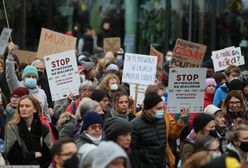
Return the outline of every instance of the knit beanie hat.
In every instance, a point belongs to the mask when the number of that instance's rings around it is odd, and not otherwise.
[[[229,84],[228,91],[229,92],[233,90],[241,90],[242,92],[244,85],[243,87],[243,82],[242,84],[241,80],[237,79],[233,79]]]
[[[97,147],[96,145],[87,143],[83,145],[82,145],[79,150],[80,166],[82,168],[86,168],[92,164],[93,159],[95,155],[95,153],[94,152]]]
[[[38,77],[38,72],[36,68],[37,67],[31,66],[25,66],[27,67],[23,70],[22,79],[24,79],[28,74],[32,74],[36,76],[37,79]]]
[[[93,100],[94,100],[98,102],[100,102],[103,98],[107,97],[107,93],[101,90],[96,89],[94,90],[93,90],[90,98]]]
[[[113,70],[115,71],[119,71],[119,67],[115,64],[111,64],[106,67],[106,72]]]
[[[197,116],[196,116],[193,121],[193,126],[195,133],[197,133],[203,129],[210,121],[215,120],[213,116],[208,114],[201,114]]]
[[[85,71],[90,71],[94,66],[95,68],[95,63],[94,62],[90,62],[82,61],[80,63],[83,67]]]
[[[94,153],[95,153],[95,157],[93,158],[92,167],[93,168],[105,168],[114,160],[121,157],[122,159],[123,157],[126,161],[127,166],[124,167],[129,168],[128,164],[129,162],[128,156],[127,155],[125,151],[117,144],[111,141],[102,141],[97,148]]]
[[[243,71],[240,76],[239,78],[241,82],[242,82],[244,86],[248,84],[248,71],[246,70],[247,71]]]
[[[150,109],[159,103],[163,101],[158,95],[156,92],[150,92],[152,93],[148,93],[145,97],[144,102],[144,110],[146,110]]]
[[[207,114],[211,115],[215,115],[216,112],[221,110],[221,109],[212,104],[211,104],[207,106],[206,106],[204,110],[204,113]]]
[[[90,125],[95,124],[99,124],[103,125],[103,120],[101,116],[101,115],[96,112],[86,112],[83,119],[83,127],[82,125],[83,130],[87,129]]]
[[[205,88],[206,88],[211,85],[214,85],[216,87],[217,86],[216,82],[214,78],[207,78],[205,81]]]
[[[121,118],[109,118],[105,120],[104,125],[104,131],[107,138],[107,140],[109,140],[116,141],[117,137],[121,135],[124,135],[129,132],[132,132],[132,126],[130,122],[125,119]]]
[[[12,91],[11,96],[16,96],[21,97],[25,95],[29,95],[29,89],[25,87],[18,87],[16,88]]]

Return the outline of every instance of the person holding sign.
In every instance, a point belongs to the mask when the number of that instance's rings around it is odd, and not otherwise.
[[[15,48],[15,44],[11,42],[8,46],[8,55],[6,61],[6,77],[8,84],[9,88],[11,92],[16,88],[20,86],[28,88],[29,90],[30,95],[35,97],[40,103],[41,104],[42,112],[51,123],[51,117],[49,112],[48,109],[47,97],[45,93],[42,89],[38,87],[37,82],[39,75],[38,77],[38,72],[36,68],[33,66],[27,66],[24,70],[22,74],[22,82],[18,81],[17,77],[15,73],[14,64],[14,59],[12,55],[14,52]]]

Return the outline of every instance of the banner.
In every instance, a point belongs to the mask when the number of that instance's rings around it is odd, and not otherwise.
[[[54,101],[66,98],[69,91],[77,95],[79,94],[78,91],[80,84],[80,78],[78,72],[77,62],[76,59],[75,52],[74,50],[70,50],[70,51],[63,52],[47,56],[44,57],[47,74],[51,93],[52,99]]]
[[[146,85],[151,85],[155,84],[155,80],[157,63],[157,57],[155,57],[147,55],[143,55],[128,53],[126,53],[125,56],[124,61],[124,65],[122,78],[122,82],[127,83]]]
[[[37,54],[37,58],[42,58],[45,56],[49,55],[66,51],[71,50],[75,50],[76,48],[76,38],[60,33],[53,31],[48,29],[42,28],[40,38]]]
[[[163,54],[157,50],[152,46],[150,48],[150,55],[152,56],[156,56],[158,59],[157,69],[156,78],[160,81],[162,80],[163,66]]]
[[[137,92],[138,92],[136,100],[137,100],[136,106],[137,108],[141,106],[145,96],[145,93],[147,86],[143,85],[138,85],[138,89]],[[131,84],[129,85],[130,91],[130,95],[133,100],[135,100],[136,86],[135,84]]]
[[[4,55],[5,50],[7,46],[9,38],[10,33],[11,35],[12,29],[4,28],[3,29],[1,33],[0,40],[0,55]]]
[[[225,69],[230,65],[234,65],[238,66],[243,65],[245,64],[244,57],[242,55],[240,47],[234,48],[236,47],[232,46],[221,50],[215,51],[212,52],[212,57],[211,57],[213,61],[214,67],[215,72],[220,71]]]
[[[200,67],[206,51],[206,46],[201,44],[195,43],[188,41],[180,39],[177,39],[175,46],[173,51],[174,55],[172,58],[171,65],[171,67],[175,67],[188,68]]]
[[[104,38],[104,40],[103,44],[104,50],[105,52],[110,51],[112,51],[114,53],[120,50],[121,46],[121,41],[119,37],[114,37],[112,38]]]
[[[203,112],[204,108],[204,104],[203,106],[204,100],[205,82],[206,72],[206,68],[171,68],[169,74],[169,79],[168,106],[168,112],[173,113],[180,113],[181,108],[190,108],[190,112]]]
[[[15,54],[18,56],[20,63],[23,62],[29,64],[36,58],[36,54],[38,53],[35,52],[23,50],[15,50]]]

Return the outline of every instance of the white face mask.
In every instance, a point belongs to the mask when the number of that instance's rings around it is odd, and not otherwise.
[[[112,83],[114,84],[111,84],[110,89],[114,91],[118,90],[118,85],[116,83]]]

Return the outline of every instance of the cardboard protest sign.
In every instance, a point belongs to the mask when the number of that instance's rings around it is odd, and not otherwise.
[[[37,53],[35,52],[23,50],[15,50],[15,53],[18,57],[20,62],[23,62],[29,64],[35,59]]]
[[[119,37],[114,37],[112,38],[104,38],[103,47],[105,52],[110,51],[112,51],[114,53],[120,50],[121,46],[121,42]]]
[[[147,86],[143,85],[138,85],[138,91],[137,89],[138,94],[137,95],[137,99],[136,97],[137,101],[136,106],[137,108],[141,106],[145,96],[145,93]],[[129,85],[130,91],[130,95],[133,100],[135,100],[136,85],[135,84],[131,84]]]
[[[163,54],[157,50],[152,46],[150,48],[150,55],[152,56],[156,56],[158,59],[157,69],[156,78],[161,81],[162,80],[163,66]]]
[[[177,39],[175,46],[173,51],[174,55],[172,58],[171,63],[171,67],[176,67],[189,68],[200,67],[206,51],[206,46],[201,44],[195,43],[188,41],[180,39]]]
[[[123,73],[122,80],[122,82],[136,84],[146,85],[150,85],[155,84],[155,80],[157,63],[157,57],[155,57],[147,55],[143,55],[128,53],[125,54]]]
[[[181,108],[190,108],[190,112],[203,112],[204,108],[204,98],[205,84],[206,68],[197,68],[197,70],[194,68],[171,68],[169,74],[169,79],[168,106],[168,112],[173,113],[179,113]]]
[[[69,91],[75,94],[76,95],[78,95],[78,89],[80,85],[80,78],[78,72],[77,62],[76,59],[75,52],[74,50],[70,50],[70,51],[63,52],[51,55],[49,55],[44,57],[47,73],[51,94],[53,102],[54,101],[66,98]]]
[[[214,69],[216,72],[219,71],[226,69],[229,65],[234,65],[238,66],[243,65],[245,64],[244,57],[242,55],[240,47],[235,48],[235,47],[232,46],[221,50],[215,51],[212,52],[212,57],[211,57],[213,61],[214,67]]]
[[[45,56],[49,55],[66,51],[71,50],[75,50],[76,46],[76,38],[60,33],[53,31],[48,29],[42,28],[40,38],[37,54],[37,58],[42,58]]]
[[[1,33],[0,40],[0,55],[3,55],[7,46],[9,38],[10,33],[11,35],[12,29],[4,28],[3,29]]]

